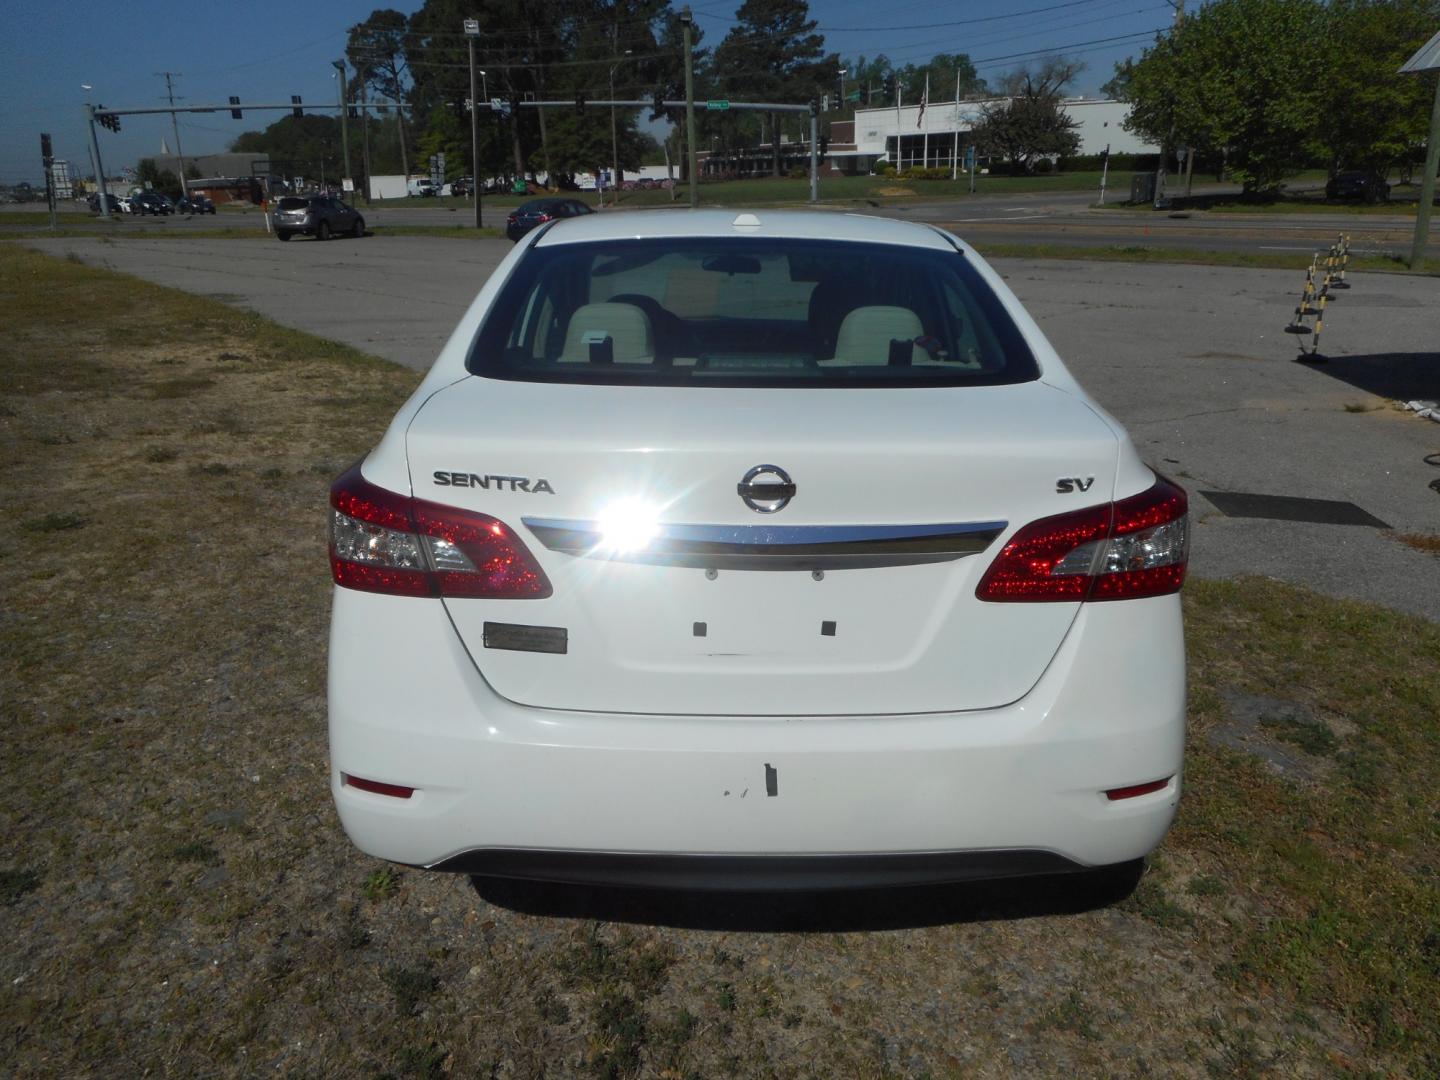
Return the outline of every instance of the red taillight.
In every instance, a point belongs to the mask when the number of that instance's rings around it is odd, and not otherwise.
[[[1107,790],[1105,794],[1109,801],[1119,801],[1136,797],[1162,790],[1169,784],[1170,778],[1163,779],[1120,788]]]
[[[538,223],[544,223],[552,220],[552,216],[546,213],[542,213],[537,215],[536,219]]]
[[[409,799],[413,795],[415,788],[391,784],[355,777],[341,772],[341,784],[372,793],[402,799]]]
[[[365,482],[357,463],[331,486],[330,557],[335,584],[356,590],[398,595],[521,599],[539,599],[551,596],[551,584],[519,537],[494,517],[395,494]]]
[[[976,595],[981,600],[997,602],[1089,601],[1138,598],[1178,592],[1183,582],[1188,558],[1188,503],[1184,490],[1161,477],[1149,490],[1118,502],[1041,519],[1020,529],[1002,549],[978,586]]]

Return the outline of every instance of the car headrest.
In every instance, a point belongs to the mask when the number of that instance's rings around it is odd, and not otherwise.
[[[922,324],[915,312],[907,308],[892,306],[864,306],[856,309],[847,314],[839,329],[834,358],[820,364],[881,365],[891,361],[891,342],[912,342],[923,334]]]
[[[655,354],[652,326],[645,312],[630,303],[585,303],[571,316],[560,358],[560,362],[654,362]]]

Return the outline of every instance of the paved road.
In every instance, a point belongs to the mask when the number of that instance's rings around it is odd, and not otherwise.
[[[1350,501],[1403,532],[1440,533],[1440,497],[1426,486],[1440,474],[1421,459],[1440,450],[1440,425],[1389,409],[1390,398],[1440,398],[1440,288],[1432,278],[1351,274],[1352,288],[1330,310],[1323,339],[1328,365],[1297,365],[1294,339],[1283,333],[1301,278],[1297,272],[1113,263],[998,260],[994,262],[1095,396],[1127,425],[1147,460],[1196,490],[1242,491]],[[427,367],[463,311],[509,246],[506,242],[379,236],[324,244],[140,239],[118,244],[86,239],[43,241],[37,246],[250,308],[291,326],[337,339],[411,367]],[[1440,563],[1374,528],[1227,518],[1198,497],[1194,572],[1211,576],[1263,574],[1440,618]]]
[[[1176,213],[1092,208],[1094,191],[987,194],[944,200],[912,200],[825,207],[943,225],[981,247],[1002,244],[1059,244],[1078,247],[1130,246],[1306,255],[1329,244],[1341,230],[1351,235],[1353,250],[1363,254],[1407,255],[1413,238],[1413,219],[1400,215],[1325,214],[1250,214]],[[227,210],[215,216],[162,218],[119,216],[116,228],[125,235],[178,236],[219,227],[252,230],[256,237],[264,236],[264,222],[259,210]],[[417,199],[413,205],[363,208],[368,225],[382,235],[388,227],[465,227],[474,221],[469,209],[450,209]],[[485,203],[483,216],[486,226],[501,229],[509,208]],[[1196,187],[1196,195],[1232,193],[1238,189],[1220,184]],[[1431,224],[1436,250],[1440,250],[1440,219]],[[0,226],[0,234],[22,231],[18,226]],[[669,208],[682,213],[686,205],[682,199]]]

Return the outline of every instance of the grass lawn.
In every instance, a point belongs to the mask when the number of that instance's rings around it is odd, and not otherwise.
[[[0,686],[7,745],[0,763],[0,1029],[14,1075],[787,1077],[1094,1076],[1427,1076],[1440,1070],[1434,1011],[1440,987],[1440,625],[1258,579],[1186,585],[1192,710],[1186,784],[1178,824],[1131,893],[1075,878],[822,899],[572,896],[564,914],[547,913],[556,897],[389,866],[356,853],[341,833],[328,796],[325,736],[326,492],[330,479],[370,446],[421,376],[220,304],[0,242],[0,433],[7,469],[0,495]]]
[[[1128,262],[1156,262],[1294,270],[1303,276],[1306,261],[1296,253],[1209,251],[1199,249],[1138,245],[1095,246],[1048,244],[989,243],[982,239],[970,245],[988,258],[1059,259]],[[1422,267],[1412,271],[1405,260],[1397,257],[1370,255],[1351,255],[1346,270],[1440,275],[1440,256],[1427,256]],[[1317,245],[1317,252],[1324,253]]]
[[[910,181],[875,176],[839,177],[821,176],[820,193],[821,202],[862,203],[867,201],[921,198],[952,198],[969,194],[969,183],[962,173],[960,180]],[[760,206],[807,202],[809,198],[809,179],[758,179],[700,183],[698,190],[700,204],[719,206]],[[984,175],[977,178],[976,194],[1012,194],[1099,189],[1099,171],[1028,177]],[[667,206],[672,203],[670,191],[662,189],[621,191],[620,206]],[[412,206],[467,208],[473,205],[465,198],[377,199],[375,206]],[[510,207],[540,196],[484,195],[483,202],[488,205]],[[594,206],[598,200],[595,192],[559,192],[562,197],[574,198]],[[676,184],[674,203],[688,203],[688,185]],[[604,199],[609,205],[609,192]]]

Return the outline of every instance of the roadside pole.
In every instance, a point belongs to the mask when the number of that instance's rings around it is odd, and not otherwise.
[[[102,218],[108,221],[110,217],[108,202],[108,192],[105,183],[98,144],[96,137],[95,128],[94,106],[88,102],[85,107],[89,133],[91,155],[99,193],[98,201]]]
[[[1435,195],[1437,167],[1440,167],[1440,81],[1437,85],[1430,126],[1424,176],[1422,182],[1414,237],[1409,265],[1412,270],[1422,265],[1427,245],[1432,203]]]
[[[819,192],[818,167],[818,105],[812,101],[812,109],[810,119],[810,189],[809,202],[818,204]]]
[[[46,189],[46,195],[51,231],[57,227],[56,206],[56,195],[53,174],[53,156],[51,135],[47,133],[41,133],[42,164],[44,169]]]
[[[973,145],[968,150],[967,155],[970,177],[969,189],[972,196],[975,192],[976,186],[977,154],[977,148]]]
[[[692,41],[693,15],[687,5],[681,11],[679,17],[683,27],[687,128],[687,156],[690,204],[692,210],[698,207],[696,133],[693,86]]]
[[[1110,153],[1110,144],[1107,144],[1106,149],[1102,157],[1102,175],[1100,183],[1100,190],[1099,205],[1104,207],[1105,201],[1105,197],[1108,175],[1108,164]]]
[[[478,118],[479,102],[476,95],[476,70],[474,45],[479,33],[479,22],[475,19],[465,19],[464,30],[467,39],[469,58],[470,108],[470,121],[472,145],[472,165],[471,186],[474,199],[474,224],[477,229],[482,228],[482,187],[479,172],[478,139]]]
[[[347,80],[344,60],[338,60],[331,63],[339,72],[339,104],[343,153],[344,178],[342,178],[342,191],[344,179],[350,179],[353,185],[348,139],[348,129],[347,118],[348,114],[347,89]]]

